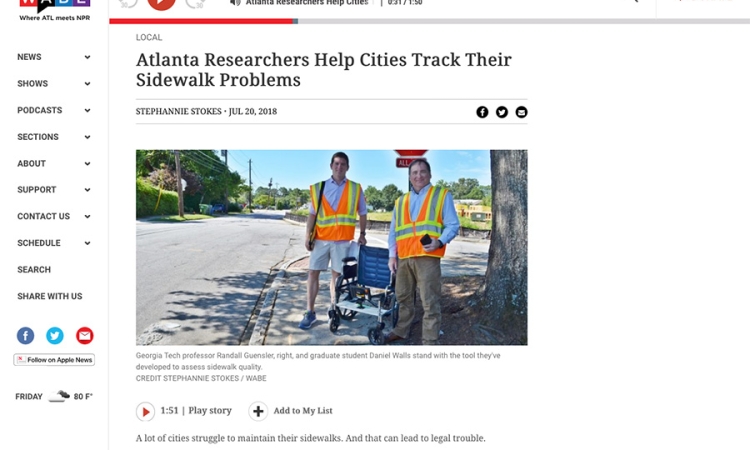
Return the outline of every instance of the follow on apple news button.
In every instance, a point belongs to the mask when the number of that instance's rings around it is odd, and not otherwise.
[[[93,366],[95,363],[95,354],[14,354],[14,365],[19,366]]]

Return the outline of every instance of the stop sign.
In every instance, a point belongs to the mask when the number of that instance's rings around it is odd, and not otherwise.
[[[428,151],[426,150],[405,150],[401,149],[403,150],[394,150],[402,157],[410,157],[414,158],[422,156]]]
[[[428,150],[394,150],[401,156],[396,159],[396,168],[408,168],[411,163],[415,160],[424,158],[423,156]]]

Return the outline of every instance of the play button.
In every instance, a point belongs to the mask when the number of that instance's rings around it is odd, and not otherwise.
[[[147,402],[143,402],[138,405],[137,410],[137,416],[139,420],[144,421],[150,421],[154,417],[154,413],[155,409],[152,404]],[[154,0],[152,1],[158,1]],[[163,0],[166,1],[168,0]]]
[[[151,6],[153,8],[159,11],[165,11],[169,9],[175,4],[175,0],[148,0],[148,2]]]

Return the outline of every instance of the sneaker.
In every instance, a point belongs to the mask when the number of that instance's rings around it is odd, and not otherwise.
[[[307,311],[299,325],[299,328],[304,329],[309,329],[316,320],[316,315],[314,311]]]

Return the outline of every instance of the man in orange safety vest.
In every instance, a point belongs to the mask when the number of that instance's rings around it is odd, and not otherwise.
[[[396,274],[396,296],[399,306],[399,320],[393,331],[385,336],[385,342],[388,343],[407,338],[414,318],[415,291],[418,287],[424,311],[422,322],[422,345],[437,345],[440,333],[441,315],[440,299],[441,295],[441,258],[445,255],[446,245],[457,236],[460,224],[451,195],[446,189],[434,186],[430,183],[431,177],[430,164],[424,159],[417,159],[409,165],[409,177],[413,189],[396,200],[389,236],[389,269]]]
[[[321,271],[327,270],[330,262],[332,276],[330,285],[331,303],[335,303],[335,281],[343,271],[343,259],[348,256],[349,243],[355,238],[355,226],[358,219],[360,232],[357,241],[361,246],[366,244],[367,207],[365,197],[360,185],[346,178],[346,173],[349,168],[349,158],[344,152],[337,152],[332,157],[330,167],[333,175],[326,181],[310,185],[311,205],[307,223],[307,236],[313,236],[315,239],[306,239],[305,245],[310,254],[307,284],[307,310],[298,327],[308,330],[316,320],[315,301],[319,291],[319,276]]]

